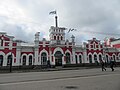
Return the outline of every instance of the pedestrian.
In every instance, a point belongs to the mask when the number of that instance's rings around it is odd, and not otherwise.
[[[110,67],[113,72],[114,70],[114,68],[115,62],[111,60],[110,63]]]
[[[100,60],[102,71],[106,71],[105,64],[103,61],[104,60]]]

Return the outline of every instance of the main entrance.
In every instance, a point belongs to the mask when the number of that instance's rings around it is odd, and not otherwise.
[[[62,58],[63,54],[59,51],[57,51],[54,56],[55,56],[55,66],[62,66]]]

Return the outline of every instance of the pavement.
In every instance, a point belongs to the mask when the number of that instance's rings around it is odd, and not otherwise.
[[[68,70],[76,70],[89,69],[100,68],[102,67],[57,67],[53,68],[49,68],[37,69],[26,69],[22,70],[24,69],[20,70],[21,69],[17,70],[12,70],[11,74],[12,73],[16,73],[29,72],[44,72],[51,71],[55,71]],[[0,70],[1,75],[3,73],[10,73],[10,71],[8,70]],[[109,68],[108,66],[107,68]]]
[[[45,70],[38,72],[30,72],[14,73],[14,70],[13,73],[1,74],[0,75],[0,90],[120,90],[120,85],[119,87],[120,79],[120,67],[115,67],[115,71],[113,73],[109,67],[105,69],[107,69],[107,71],[102,71],[101,68],[98,68],[86,69],[82,67],[83,68],[75,68],[78,70],[71,70],[72,68],[67,68],[66,67],[64,71],[63,68],[58,67],[54,69],[57,70],[52,72],[51,68],[50,71]],[[67,69],[69,69],[69,70],[65,70]],[[58,70],[60,71],[57,71]]]
[[[66,68],[62,67],[57,67],[53,68],[49,68],[35,69],[26,69],[22,70],[24,69],[20,70],[21,69],[17,70],[12,70],[11,74],[12,73],[16,73],[29,72],[44,72],[51,71],[55,71],[68,70],[77,70],[84,69],[88,69],[97,68],[95,67],[66,67],[68,68],[64,67]],[[10,71],[8,70],[1,70],[0,73],[10,73]]]

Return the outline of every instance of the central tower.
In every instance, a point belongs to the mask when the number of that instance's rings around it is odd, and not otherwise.
[[[65,44],[65,28],[63,27],[58,27],[58,20],[57,22],[58,17],[56,15],[55,18],[55,27],[53,26],[51,26],[49,30],[50,34],[49,33],[50,40],[50,44],[54,44],[58,45]]]

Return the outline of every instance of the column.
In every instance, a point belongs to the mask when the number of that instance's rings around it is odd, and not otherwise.
[[[89,63],[89,61],[87,59],[87,53],[85,48],[83,51],[83,63]]]
[[[40,63],[38,63],[38,51],[39,51],[38,47],[35,47],[34,53],[35,55],[33,56],[35,56],[33,60],[33,62],[34,60],[33,65],[40,65]]]
[[[75,57],[75,49],[73,47],[72,52],[73,56],[72,54],[73,57],[72,60],[73,58],[72,63],[75,64],[76,64]]]
[[[21,58],[21,49],[19,48],[17,48],[16,53],[16,65],[19,66],[20,66],[22,61]],[[20,60],[21,60],[21,61],[20,62]]]

